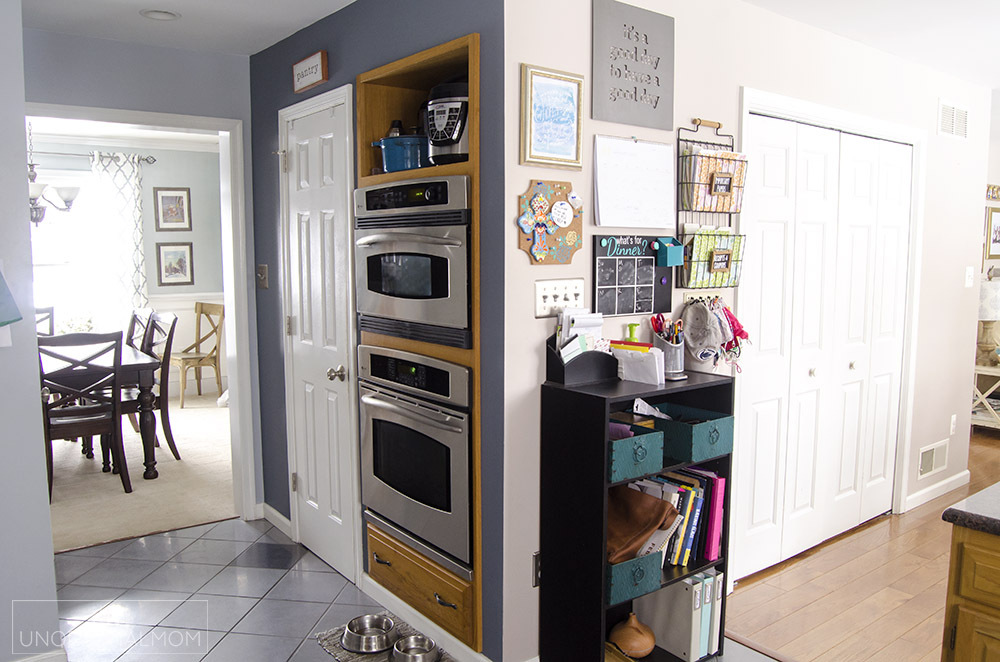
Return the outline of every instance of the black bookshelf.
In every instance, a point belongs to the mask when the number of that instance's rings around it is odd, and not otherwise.
[[[608,606],[605,593],[607,493],[610,486],[633,481],[608,482],[608,422],[611,413],[630,409],[635,398],[641,398],[652,404],[668,402],[732,415],[733,409],[733,381],[732,377],[689,372],[689,380],[662,386],[619,380],[574,386],[548,381],[541,387],[540,510],[540,544],[541,560],[539,638],[540,662],[601,662],[604,658],[604,643],[612,626],[625,618],[632,608],[631,600]],[[724,507],[725,517],[722,535],[722,551],[728,549],[731,480],[731,455],[693,463],[665,459],[663,472],[695,464],[708,466],[727,479]],[[686,567],[668,566],[661,572],[661,588],[713,567],[726,572],[725,555],[716,561],[694,558]],[[644,662],[673,662],[680,659],[658,647]],[[723,595],[720,629],[724,632],[726,599]],[[724,638],[720,636],[720,656]]]

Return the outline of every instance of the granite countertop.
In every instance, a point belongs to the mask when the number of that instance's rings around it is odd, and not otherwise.
[[[943,512],[942,520],[971,529],[995,535],[1000,535],[1000,483],[997,483],[955,504]]]

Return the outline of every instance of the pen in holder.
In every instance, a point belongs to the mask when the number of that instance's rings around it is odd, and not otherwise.
[[[658,334],[654,332],[653,337],[653,346],[661,349],[664,355],[664,377],[666,381],[681,381],[689,378],[684,372],[684,344],[683,337],[676,343],[667,341]]]

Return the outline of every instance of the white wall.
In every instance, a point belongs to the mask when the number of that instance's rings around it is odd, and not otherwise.
[[[21,631],[57,632],[58,628],[55,603],[35,603],[27,615],[20,604],[12,624],[12,600],[55,600],[55,585],[43,446],[41,411],[38,384],[38,369],[31,287],[30,238],[26,201],[27,183],[24,174],[24,85],[21,43],[21,11],[19,2],[0,2],[0,88],[5,91],[4,103],[0,105],[0,169],[4,174],[0,179],[0,262],[19,309],[27,320],[11,324],[12,347],[0,347],[0,442],[4,456],[0,466],[0,521],[4,523],[3,562],[0,566],[0,660],[13,660],[11,643],[19,640]],[[57,647],[47,646],[32,652],[40,653]]]
[[[911,127],[927,133],[926,194],[922,200],[924,227],[916,346],[919,359],[914,371],[913,439],[908,454],[910,493],[930,487],[917,480],[915,454],[921,446],[949,437],[950,414],[958,414],[958,433],[952,437],[947,471],[933,476],[934,482],[960,475],[967,465],[977,292],[963,287],[965,266],[979,264],[989,134],[989,91],[735,0],[693,3],[680,0],[632,0],[632,4],[675,17],[675,126],[687,126],[693,116],[720,121],[739,138],[740,86],[764,90]],[[553,329],[552,320],[534,320],[530,293],[536,279],[584,277],[591,302],[591,243],[588,236],[570,266],[530,267],[525,253],[516,248],[517,197],[534,177],[570,181],[585,200],[584,233],[593,234],[592,157],[594,134],[629,136],[675,144],[675,133],[590,120],[591,34],[589,3],[569,12],[563,4],[506,0],[506,276],[506,402],[504,660],[521,661],[537,655],[537,589],[531,588],[531,554],[538,549],[538,504],[539,384],[545,380],[543,342]],[[518,166],[520,66],[522,62],[584,75],[584,171]],[[970,109],[970,140],[962,141],[935,136],[937,97],[946,97]],[[614,318],[605,324],[605,335],[622,335],[626,318]],[[682,293],[675,290],[674,309],[678,309]]]

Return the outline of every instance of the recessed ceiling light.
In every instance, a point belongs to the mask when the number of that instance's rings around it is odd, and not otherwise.
[[[179,13],[167,10],[157,9],[146,9],[139,12],[143,17],[154,20],[163,21],[170,21],[179,19],[181,16]]]

